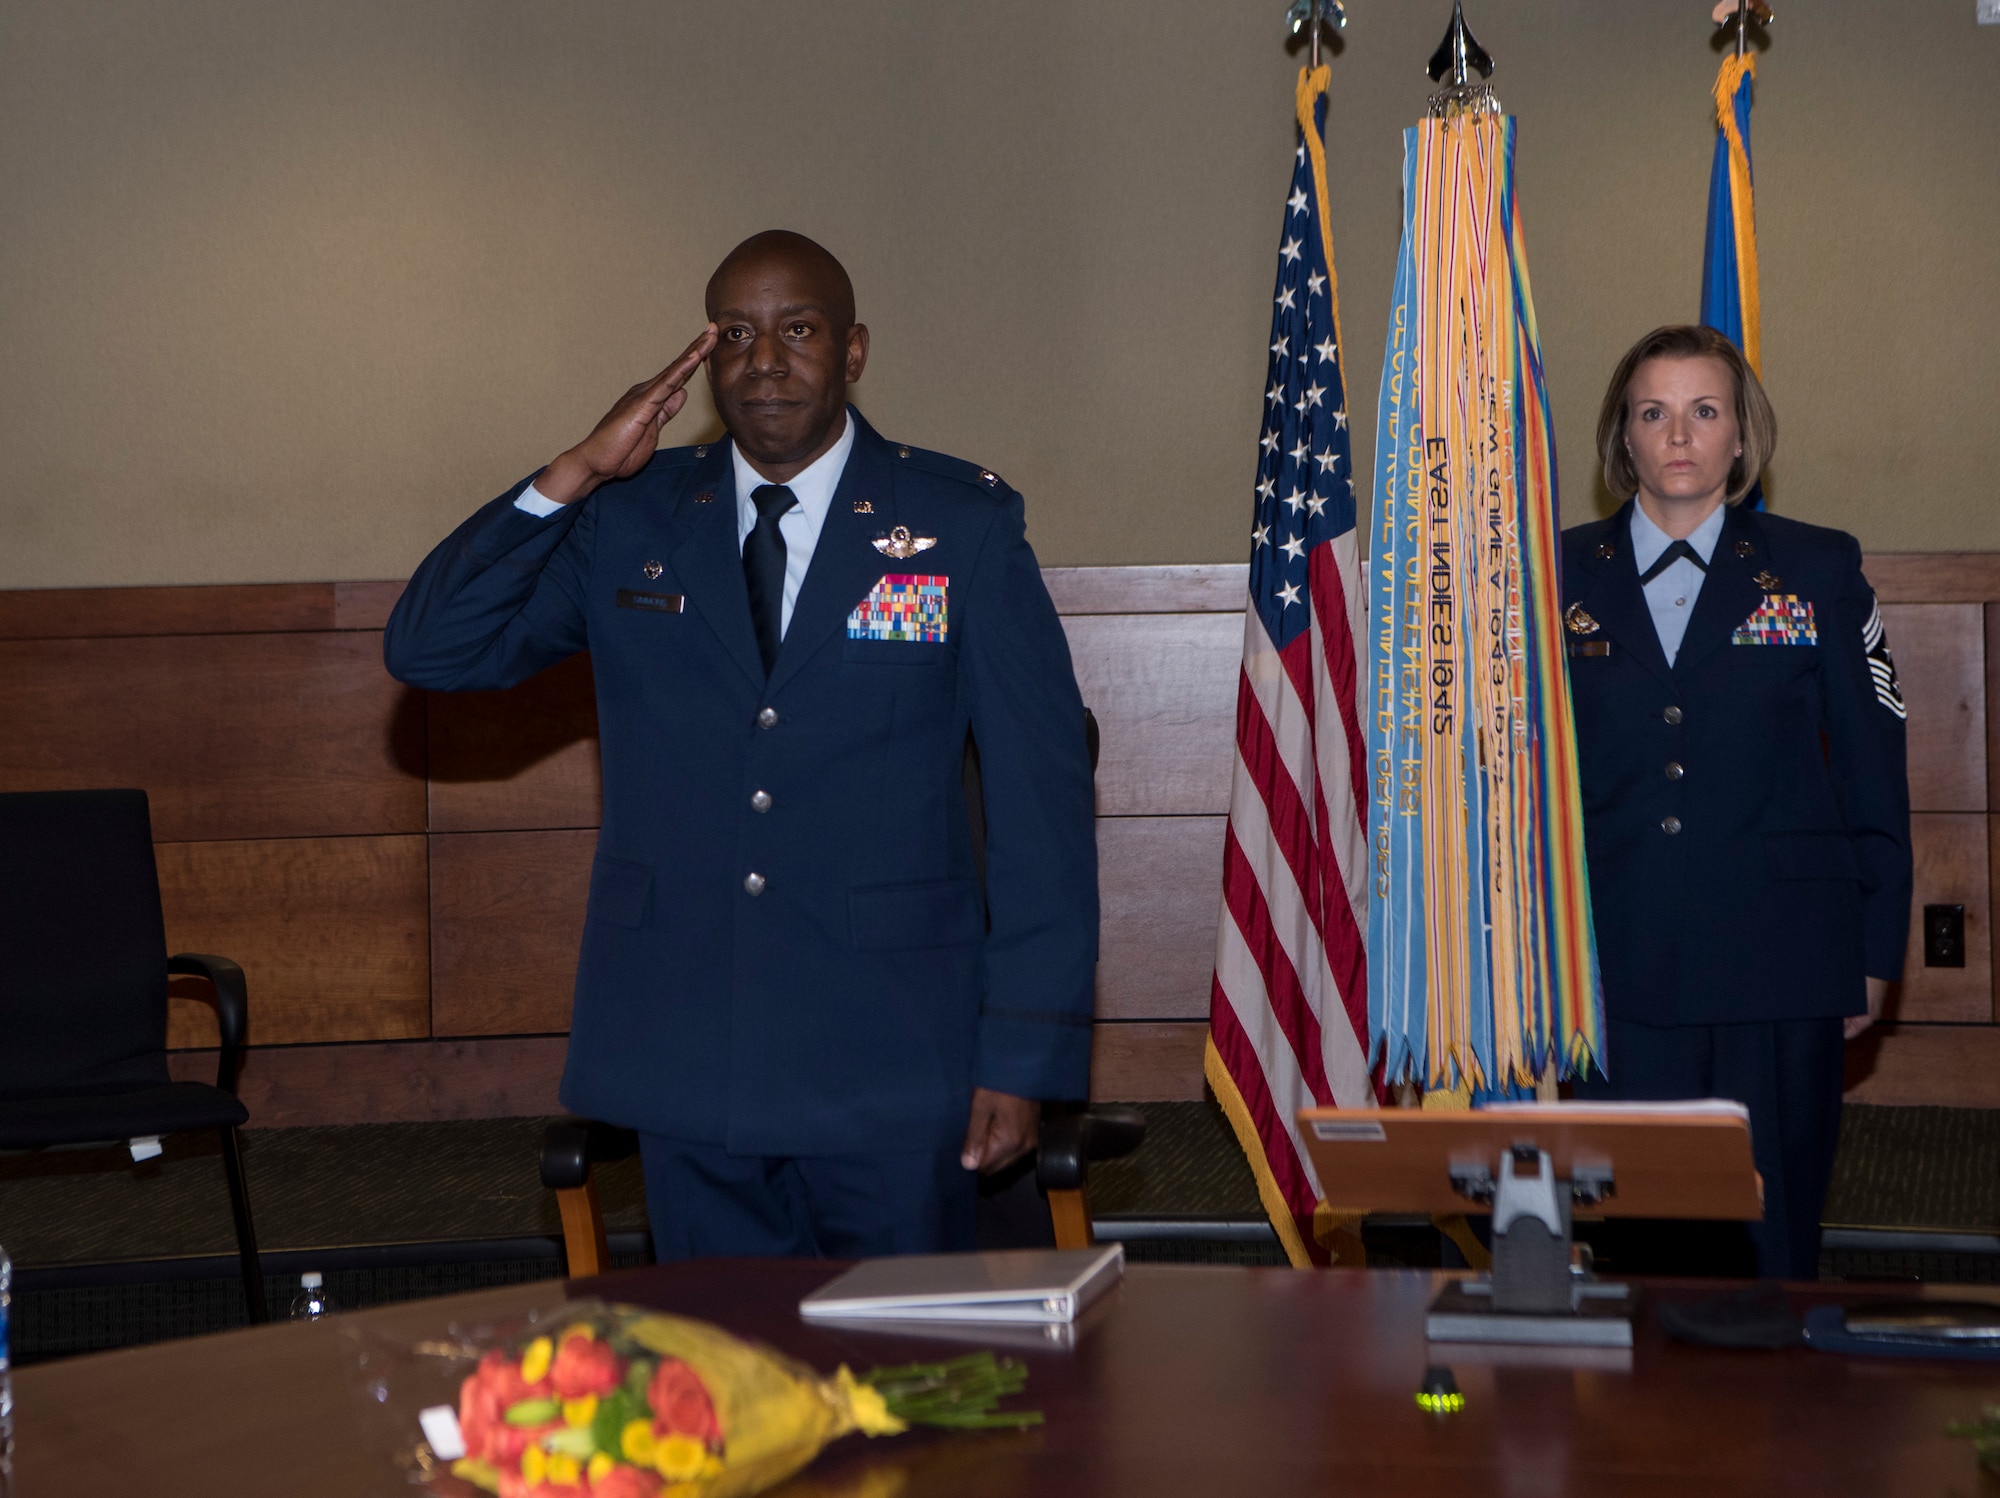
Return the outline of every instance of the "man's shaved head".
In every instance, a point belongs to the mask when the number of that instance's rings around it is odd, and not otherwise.
[[[705,301],[708,317],[714,321],[737,273],[780,269],[790,272],[794,284],[809,289],[826,312],[834,328],[843,331],[855,323],[855,300],[851,281],[841,262],[822,246],[806,236],[787,230],[766,230],[752,236],[733,248],[714,271],[706,287]]]

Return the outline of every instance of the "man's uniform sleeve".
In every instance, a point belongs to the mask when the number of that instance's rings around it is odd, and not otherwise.
[[[1859,543],[1849,537],[1831,631],[1822,640],[1834,657],[1823,674],[1829,757],[1837,795],[1860,869],[1866,975],[1893,981],[1901,976],[1907,944],[1913,881],[1904,704],[1876,597],[1861,571]]]
[[[503,689],[587,648],[584,601],[594,527],[590,499],[578,500],[545,519],[515,504],[533,480],[526,480],[478,511],[434,549],[418,569],[392,613],[384,638],[385,663],[393,676],[415,687],[453,691]]]
[[[1022,498],[1004,490],[1005,504],[981,550],[968,591],[962,670],[966,672],[973,737],[979,749],[985,801],[989,932],[985,945],[985,992],[974,1072],[975,1085],[1022,1097],[1060,1099],[1087,1097],[1099,918],[1093,789],[1081,700],[1065,635],[1025,536]]]

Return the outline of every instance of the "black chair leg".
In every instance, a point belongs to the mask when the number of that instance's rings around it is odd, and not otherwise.
[[[263,1324],[270,1319],[236,1130],[225,1125],[219,1129],[223,1159],[229,1190],[249,1319],[252,1324]]]

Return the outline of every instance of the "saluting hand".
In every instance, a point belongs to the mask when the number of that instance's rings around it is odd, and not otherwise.
[[[657,448],[661,429],[685,406],[687,382],[716,345],[717,329],[711,322],[682,354],[656,376],[627,390],[587,438],[555,459],[535,482],[535,488],[551,502],[566,504],[583,498],[610,479],[630,477],[646,465]]]

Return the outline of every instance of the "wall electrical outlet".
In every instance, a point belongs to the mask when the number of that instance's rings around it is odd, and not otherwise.
[[[1928,967],[1946,967],[1961,968],[1965,966],[1965,939],[1964,908],[1963,904],[1926,904],[1923,908],[1924,965]]]

